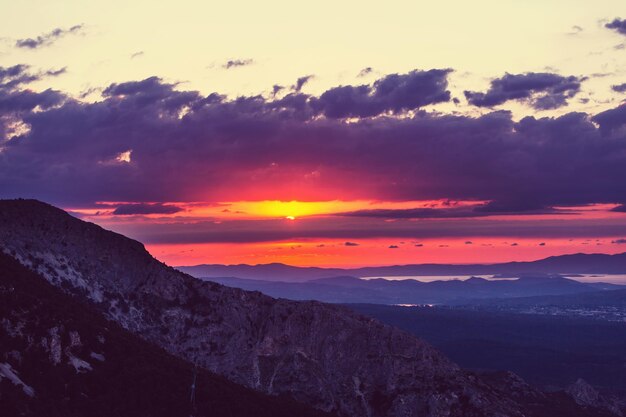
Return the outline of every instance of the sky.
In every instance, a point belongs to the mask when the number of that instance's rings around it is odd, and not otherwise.
[[[299,5],[292,2],[106,1],[0,1],[0,191],[0,198],[36,198],[63,208],[80,218],[140,240],[155,257],[173,265],[283,262],[296,265],[351,266],[421,263],[457,263],[529,260],[567,253],[626,253],[626,5],[621,1],[559,1],[342,1]]]

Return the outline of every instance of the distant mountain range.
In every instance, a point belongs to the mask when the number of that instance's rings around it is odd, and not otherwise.
[[[423,282],[411,279],[399,280],[371,279],[367,280],[346,276],[319,279],[303,282],[287,282],[232,278],[203,278],[214,282],[251,291],[260,291],[271,296],[296,300],[315,300],[333,303],[411,304],[457,304],[474,300],[586,293],[591,292],[602,292],[626,287],[612,284],[600,283],[583,283],[560,276],[540,275],[502,280],[490,280],[474,277],[464,280],[456,280]]]
[[[0,402],[21,413],[28,402],[34,409],[61,401],[71,410],[94,397],[104,401],[149,401],[154,398],[156,409],[170,397],[162,391],[171,389],[173,406],[183,403],[182,396],[189,389],[187,372],[193,365],[226,378],[232,382],[272,396],[287,395],[303,404],[344,417],[483,417],[492,416],[523,417],[562,416],[597,417],[620,414],[580,402],[563,393],[558,397],[538,391],[510,373],[494,379],[463,370],[427,343],[406,332],[338,306],[320,303],[282,300],[193,278],[154,259],[140,243],[77,219],[49,205],[33,200],[0,200],[0,251],[35,274],[15,283],[10,272],[0,275],[4,301],[0,326],[3,343],[0,352]],[[271,405],[266,396],[254,399],[249,390],[227,384],[213,395],[225,395],[218,407],[230,401],[249,402],[236,407],[242,412],[247,407],[274,407],[278,416],[294,404]],[[150,416],[149,412],[116,411],[110,402],[100,416]],[[198,389],[215,381],[210,373],[200,372]],[[197,416],[237,415],[208,408]],[[96,389],[102,382],[105,374],[111,384],[100,398]],[[33,298],[29,299],[30,280],[50,284],[44,289],[33,285]],[[159,386],[159,375],[172,375],[172,381]],[[211,393],[198,393],[198,401],[211,401]],[[89,313],[113,322],[110,328]],[[149,353],[148,345],[168,351]]]
[[[334,268],[296,267],[278,263],[255,265],[211,265],[181,266],[176,268],[195,277],[233,277],[245,279],[258,279],[268,281],[302,282],[316,279],[340,276],[367,277],[406,276],[503,275],[524,275],[541,273],[546,274],[626,274],[626,253],[613,255],[601,254],[577,254],[555,256],[535,261],[523,262],[513,262],[493,264],[470,264],[460,265],[438,264],[424,264],[368,267],[348,269]]]

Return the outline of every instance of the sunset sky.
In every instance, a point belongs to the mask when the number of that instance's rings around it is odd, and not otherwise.
[[[298,2],[98,1],[0,1],[0,198],[36,198],[64,208],[81,218],[140,240],[154,256],[172,265],[285,262],[293,265],[352,266],[421,263],[465,263],[536,259],[568,252],[626,253],[626,3],[622,1],[448,1],[442,2],[386,1]]]

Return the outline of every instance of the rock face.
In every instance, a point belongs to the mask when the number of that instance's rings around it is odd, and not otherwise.
[[[479,416],[512,417],[525,415],[520,405],[474,376],[467,374],[427,344],[406,333],[338,307],[315,302],[297,302],[273,299],[256,292],[249,292],[195,279],[161,263],[148,254],[140,243],[79,220],[54,207],[34,200],[0,201],[0,249],[69,294],[88,300],[108,318],[175,355],[224,376],[233,381],[270,394],[290,394],[298,400],[322,410],[355,417]]]
[[[188,417],[192,414],[197,417],[294,417],[333,417],[322,412],[289,399],[269,396],[228,381],[224,378],[203,370],[194,370],[194,366],[171,355],[105,319],[89,305],[69,296],[11,258],[0,252],[0,416],[45,417]],[[194,375],[197,388],[194,402],[191,401],[190,388]]]
[[[599,409],[604,409],[618,416],[622,416],[623,415],[616,401],[604,397],[589,384],[584,380],[580,378],[568,388],[567,392],[574,400],[579,405],[585,407],[591,407]]]

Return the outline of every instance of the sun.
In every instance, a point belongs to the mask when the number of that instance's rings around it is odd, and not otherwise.
[[[265,217],[271,217],[284,218],[290,220],[294,220],[301,217],[314,215],[329,211],[333,211],[332,209],[334,205],[327,202],[312,202],[290,201],[260,201],[247,203],[243,210],[249,213],[259,215]]]

